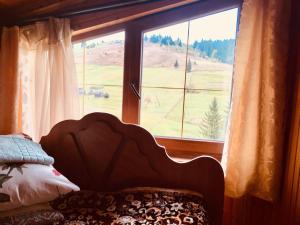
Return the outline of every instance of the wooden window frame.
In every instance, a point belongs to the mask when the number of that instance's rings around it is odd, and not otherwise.
[[[240,11],[242,3],[242,0],[203,0],[198,2],[183,6],[167,11],[143,17],[126,23],[113,26],[75,36],[74,42],[110,34],[120,31],[125,31],[125,39],[124,66],[123,89],[122,120],[127,123],[132,123],[139,124],[140,118],[140,110],[141,100],[139,96],[141,92],[142,60],[143,40],[142,42],[143,33],[149,30],[167,26],[217,13],[235,8],[238,8],[238,17],[237,26],[239,23]],[[223,147],[223,142],[219,141],[214,141],[176,138],[172,137],[160,137],[156,136],[156,141],[160,144],[166,147],[167,151],[171,156],[183,158],[191,158],[202,155],[210,155],[220,160],[221,158]]]

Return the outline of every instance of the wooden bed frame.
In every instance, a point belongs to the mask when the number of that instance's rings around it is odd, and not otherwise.
[[[55,162],[54,166],[73,182],[80,186],[83,189],[102,191],[113,191],[133,187],[157,187],[179,189],[186,189],[199,192],[203,195],[207,203],[207,207],[211,225],[222,225],[224,193],[224,177],[222,169],[218,161],[210,157],[202,156],[185,163],[178,163],[172,160],[167,154],[164,147],[158,145],[152,135],[146,130],[139,126],[131,124],[124,124],[114,116],[104,113],[92,113],[84,117],[80,120],[69,120],[63,121],[54,126],[48,135],[43,137],[40,142],[43,148],[47,153],[55,158]]]

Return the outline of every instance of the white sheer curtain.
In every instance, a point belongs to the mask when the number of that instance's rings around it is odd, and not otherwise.
[[[21,28],[20,35],[20,55],[21,57],[20,64],[24,98],[23,99],[23,122],[24,132],[32,134],[35,139],[39,140],[41,136],[47,134],[52,126],[63,119],[78,118],[79,108],[79,104],[74,60],[72,48],[70,24],[68,19],[52,19],[47,22],[38,22],[32,25]]]
[[[79,115],[79,102],[74,61],[72,48],[70,24],[68,19],[51,19],[48,21],[42,22],[38,22],[29,26],[19,27],[19,38],[15,41],[18,41],[18,63],[16,64],[21,83],[22,115],[21,117],[22,125],[21,131],[30,135],[38,142],[40,137],[47,134],[52,126],[58,122],[67,119],[77,119]],[[7,88],[6,84],[2,84],[0,88]],[[3,34],[5,37],[5,29]]]

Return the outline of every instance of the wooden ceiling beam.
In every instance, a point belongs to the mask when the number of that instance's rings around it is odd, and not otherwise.
[[[61,15],[80,10],[86,10],[94,7],[105,6],[130,2],[134,0],[63,0],[65,1],[57,0],[34,0],[26,1],[27,4],[25,4],[19,0],[19,3],[12,4],[0,9],[0,24],[5,25],[10,25],[19,24],[24,21],[39,18],[43,19],[43,18],[52,16],[57,17]],[[11,15],[15,15],[12,17]]]
[[[74,11],[88,9],[97,6],[111,5],[119,3],[129,2],[133,0],[79,0],[63,0],[65,1],[57,0],[50,0],[51,4],[46,4],[45,4],[41,7],[35,7],[30,10],[31,11],[21,9],[20,13],[22,18],[27,18],[39,16],[43,16],[48,15],[52,13],[58,14],[62,14]],[[45,2],[46,3],[47,1],[48,0],[44,0]]]
[[[81,3],[87,1],[85,0],[66,0],[62,1],[58,1],[48,4],[38,7],[34,7],[30,10],[24,10],[22,7],[18,13],[21,15],[17,18],[20,19],[26,19],[26,18],[42,16],[48,15],[52,13],[56,13],[55,14],[65,11],[69,8],[70,8],[70,5],[77,5]]]
[[[33,12],[37,9],[42,9],[58,2],[60,2],[60,0],[34,0],[26,1],[26,2],[19,0],[21,1],[13,1],[4,8],[3,7],[0,11],[0,18],[1,24],[7,25],[11,25],[27,17],[23,16],[24,14],[28,13],[32,13],[32,16],[34,16]],[[13,17],[11,16],[14,15]]]
[[[90,14],[71,17],[71,25],[75,36],[84,33],[91,32],[111,26],[113,26],[127,22],[138,18],[160,12],[181,6],[199,1],[200,0],[161,0],[163,1],[152,2],[140,5],[126,7],[102,12],[92,13]]]
[[[74,31],[75,36],[113,26],[118,26],[132,20],[145,16],[171,9],[191,3],[196,2],[201,0],[156,0],[140,3],[139,1],[133,0],[52,0],[12,0],[14,3],[4,9],[0,9],[0,26],[9,26],[17,24],[26,24],[33,22],[32,18],[41,20],[51,16],[58,17],[65,15],[70,15],[64,17],[69,17],[71,21],[71,26]],[[72,15],[72,13],[92,9],[96,9],[102,6],[103,7],[127,3],[131,2],[132,5],[125,6],[102,10],[91,13],[78,14]],[[12,9],[14,17],[12,16]],[[133,2],[139,2],[138,4]],[[2,13],[4,11],[7,13]]]

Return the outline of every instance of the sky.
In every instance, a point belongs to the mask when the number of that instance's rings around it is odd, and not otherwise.
[[[193,43],[195,40],[208,39],[216,40],[231,39],[235,39],[236,33],[237,13],[238,11],[236,7],[235,9],[224,11],[219,13],[204,17],[196,19],[190,21],[190,26],[189,43]],[[149,37],[154,34],[160,34],[164,36],[168,35],[172,37],[173,40],[179,38],[185,43],[187,44],[188,22],[182,23],[155,30],[144,33]]]
[[[204,39],[220,40],[227,39],[235,39],[236,33],[237,16],[238,10],[237,8],[225,11],[211,15],[192,20],[190,20],[190,25],[189,42],[191,45],[194,41]],[[188,31],[188,22],[185,22],[169,26],[162,28],[143,33],[149,37],[154,34],[157,35],[161,34],[163,36],[171,36],[173,40],[180,38],[183,43],[187,43]],[[87,41],[87,45],[90,42],[107,42],[119,40],[125,40],[125,32],[120,32],[113,34],[109,35],[89,41]]]

